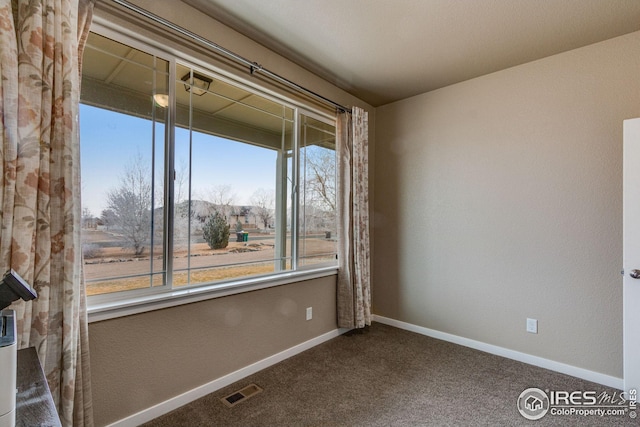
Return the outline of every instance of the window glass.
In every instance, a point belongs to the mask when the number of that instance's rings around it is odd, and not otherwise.
[[[336,165],[335,142],[335,126],[301,114],[300,139],[301,185],[300,208],[300,232],[299,237],[300,265],[308,265],[335,261],[337,252],[336,213]]]
[[[213,72],[197,69],[165,54],[155,55],[145,48],[136,48],[92,32],[89,37],[84,56],[80,114],[82,169],[83,249],[88,295],[94,295],[125,291],[149,292],[193,285],[213,284],[336,263],[335,169],[335,126],[333,121],[236,83]]]
[[[164,164],[167,112],[154,101],[154,95],[167,92],[168,78],[168,61],[92,33],[88,39],[84,59],[80,113],[81,118],[82,210],[83,225],[82,240],[88,295],[163,285],[165,270],[163,261],[164,243]]]
[[[212,75],[178,65],[176,92],[178,115],[175,141],[176,177],[175,184],[174,271],[173,286],[203,283],[271,273],[289,269],[291,233],[287,233],[285,219],[291,207],[289,202],[279,191],[290,172],[286,157],[292,145],[292,109],[258,95],[234,86]]]

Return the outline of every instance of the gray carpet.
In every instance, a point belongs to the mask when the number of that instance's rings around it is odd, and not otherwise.
[[[534,386],[544,390],[591,391],[616,393],[620,391],[593,383],[374,322],[364,333],[353,333],[333,339],[163,416],[145,425],[149,427],[184,426],[430,426],[539,426],[558,425],[567,426],[640,425],[639,420],[633,420],[626,416],[595,417],[546,415],[538,421],[529,421],[521,416],[515,403],[523,390]],[[219,399],[251,383],[259,385],[264,391],[230,408],[224,405]]]

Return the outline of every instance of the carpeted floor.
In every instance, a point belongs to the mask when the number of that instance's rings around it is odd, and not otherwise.
[[[548,390],[605,392],[619,395],[620,391],[593,383],[381,324],[375,323],[362,333],[344,335],[322,344],[176,410],[144,425],[148,427],[201,426],[525,426],[573,425],[577,426],[640,425],[640,419],[633,420],[627,415],[598,417],[546,415],[538,421],[528,421],[517,410],[517,398],[526,389],[532,387]],[[230,408],[224,405],[220,399],[252,383],[259,385],[264,391]]]

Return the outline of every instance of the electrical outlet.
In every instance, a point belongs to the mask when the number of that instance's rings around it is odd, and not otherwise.
[[[307,321],[312,319],[313,314],[312,313],[312,307],[307,307],[306,310],[306,319]]]
[[[539,333],[538,332],[538,323],[537,319],[535,319],[527,318],[526,324],[526,328],[527,332],[535,334]]]

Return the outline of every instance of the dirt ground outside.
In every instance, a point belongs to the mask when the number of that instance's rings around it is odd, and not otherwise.
[[[276,267],[273,237],[257,233],[254,235],[250,234],[247,242],[230,241],[236,236],[232,233],[228,248],[211,250],[206,242],[191,244],[191,248],[177,246],[174,251],[174,277],[173,286],[180,286],[238,278],[274,272]],[[84,270],[88,295],[93,295],[162,285],[162,248],[155,248],[153,258],[146,251],[141,257],[136,257],[118,245],[119,240],[117,236],[101,231],[91,230],[87,232],[83,232],[84,243],[92,245],[94,252],[90,258],[85,255]],[[309,236],[300,242],[301,253],[308,257],[304,262],[308,264],[328,261],[335,258],[336,242],[323,236]],[[119,279],[99,280],[114,277]],[[148,275],[153,270],[156,274]],[[288,258],[285,263],[290,266]]]

